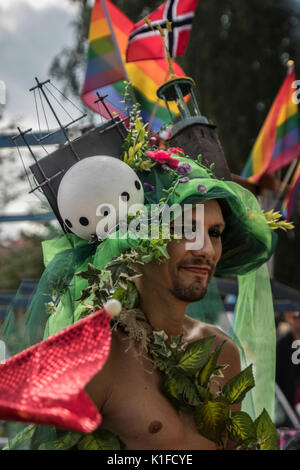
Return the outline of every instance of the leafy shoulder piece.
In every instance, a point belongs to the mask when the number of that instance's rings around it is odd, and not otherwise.
[[[181,410],[193,410],[196,427],[201,435],[216,443],[220,449],[226,449],[229,439],[233,443],[236,449],[279,450],[279,440],[276,428],[265,409],[255,421],[244,411],[232,412],[231,406],[241,403],[247,394],[255,385],[253,373],[251,365],[232,378],[217,392],[211,389],[211,377],[223,376],[222,372],[228,365],[217,363],[225,341],[219,345],[212,351],[215,336],[203,338],[188,345],[184,343],[182,335],[169,338],[164,331],[154,332],[150,353],[155,364],[165,374],[162,385],[162,389],[175,407]]]

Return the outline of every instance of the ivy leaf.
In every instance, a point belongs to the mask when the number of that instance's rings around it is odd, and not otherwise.
[[[91,293],[90,289],[88,287],[87,289],[83,289],[81,292],[81,294],[80,298],[76,299],[76,301],[78,301],[82,302],[88,298],[90,297]]]
[[[186,350],[177,365],[178,368],[182,370],[189,375],[193,375],[200,369],[205,365],[209,358],[211,349],[215,338],[215,336],[203,338],[193,343],[189,344]]]
[[[231,440],[235,442],[240,444],[245,441],[252,441],[256,439],[256,430],[255,425],[253,421],[249,415],[246,412],[238,411],[232,413],[229,427],[229,436]]]
[[[231,404],[240,403],[244,398],[247,392],[255,386],[255,383],[252,370],[252,364],[229,380],[224,386],[222,391],[225,396]]]
[[[197,428],[200,433],[201,434],[208,439],[220,444],[222,435],[225,429],[226,424],[229,417],[229,405],[224,401],[207,401],[206,403],[202,403],[195,408],[195,413],[194,415]]]
[[[158,331],[153,331],[153,345],[165,346],[168,339],[168,337],[166,333],[162,330]]]
[[[217,362],[222,348],[226,340],[221,343],[221,344],[217,346],[207,362],[199,374],[198,378],[199,382],[202,387],[207,387],[210,378],[212,374],[216,371],[217,367]]]
[[[99,285],[101,289],[102,288],[108,288],[108,289],[113,287],[112,278],[110,271],[106,270],[102,270],[99,275],[97,281],[96,285]]]
[[[126,261],[122,258],[117,258],[111,262],[106,266],[106,270],[110,272],[111,274],[113,284],[115,285],[120,278],[124,279],[133,278],[140,275],[136,272],[136,271],[125,264]]]
[[[169,365],[167,360],[163,358],[158,355],[155,355],[155,353],[152,353],[152,356],[155,361],[155,363],[159,370],[163,371],[163,372],[167,370]]]
[[[92,283],[98,282],[99,278],[98,276],[101,275],[101,270],[99,270],[94,266],[90,263],[88,264],[88,268],[86,271],[82,271],[78,273],[76,273],[76,275],[83,278],[84,279],[88,280],[89,284]]]
[[[280,450],[280,442],[278,432],[269,415],[264,408],[259,417],[255,420],[254,424],[256,429],[257,440],[262,441],[260,444],[260,450]]]
[[[125,448],[125,446],[119,438],[109,431],[102,429],[97,429],[96,431],[89,435],[84,436],[77,444],[78,450],[121,450]]]
[[[138,303],[139,295],[134,283],[128,281],[126,282],[126,286],[125,288],[121,286],[117,287],[117,288],[111,298],[119,300],[123,308],[127,309],[131,309],[136,307]]]

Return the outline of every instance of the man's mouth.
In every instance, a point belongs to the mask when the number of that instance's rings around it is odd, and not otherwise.
[[[208,276],[210,272],[210,267],[204,266],[182,266],[178,268],[186,272],[189,272],[204,276]]]

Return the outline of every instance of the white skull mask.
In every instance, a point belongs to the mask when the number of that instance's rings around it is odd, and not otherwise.
[[[89,239],[97,234],[98,238],[104,239],[105,235],[103,229],[97,230],[97,224],[104,219],[116,222],[117,228],[119,213],[123,211],[124,205],[128,209],[134,204],[144,204],[144,193],[141,181],[131,167],[117,158],[102,155],[84,158],[70,168],[63,177],[59,187],[57,201],[60,214],[66,226],[74,233],[80,237],[85,239]],[[112,213],[114,208],[115,214]]]

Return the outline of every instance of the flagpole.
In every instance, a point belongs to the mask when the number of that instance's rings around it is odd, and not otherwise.
[[[287,186],[292,175],[299,160],[299,156],[298,158],[294,159],[290,165],[288,170],[281,184],[279,189],[278,194],[273,205],[275,210],[277,204],[281,198]]]
[[[165,77],[163,83],[165,83],[170,75],[171,75],[171,79],[172,78],[176,77],[173,67],[172,59],[169,51],[165,41],[164,31],[159,24],[156,28],[154,28],[151,22],[147,16],[144,19],[145,23],[154,31],[155,29],[158,30],[160,34],[162,43],[165,51],[166,57],[166,59],[168,63],[168,69]],[[148,126],[151,130],[151,126],[156,114],[158,107],[159,103],[159,99],[158,97],[153,108],[149,122]],[[168,33],[171,32],[172,24],[172,23],[167,20],[166,24]]]
[[[159,104],[160,99],[158,97],[153,108],[149,121],[148,126],[150,130],[152,125],[152,124],[156,114]],[[170,73],[170,71],[168,70],[165,76],[164,81],[165,82],[166,82]]]

